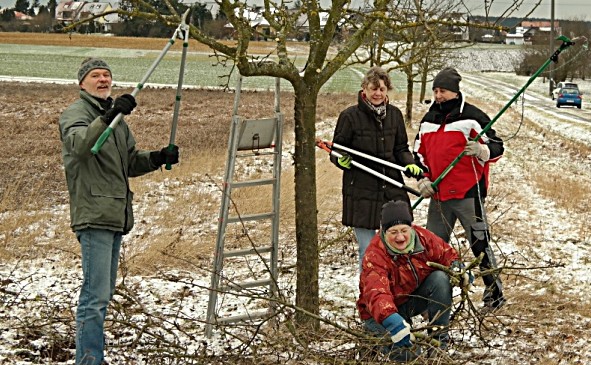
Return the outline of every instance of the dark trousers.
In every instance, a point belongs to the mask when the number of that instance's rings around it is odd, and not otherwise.
[[[449,338],[448,333],[451,306],[452,302],[452,288],[448,275],[442,271],[433,271],[421,284],[417,290],[410,295],[408,301],[398,307],[398,313],[410,324],[412,324],[412,317],[427,311],[431,325],[438,328],[437,332],[433,332],[434,338],[442,342],[442,347],[446,347]],[[386,335],[392,335],[382,325],[377,323],[372,317],[364,322],[364,329],[377,337],[383,337]],[[415,355],[403,352],[393,344],[384,346],[381,350],[384,353],[391,353],[396,355],[391,358],[393,359],[400,357],[410,359]]]
[[[455,199],[442,202],[431,199],[429,205],[427,223],[426,228],[433,232],[447,242],[450,242],[450,237],[457,220],[459,220],[466,233],[470,241],[470,247],[475,257],[477,257],[482,253],[484,253],[483,259],[480,265],[480,269],[484,271],[497,268],[496,260],[493,252],[489,244],[490,240],[490,236],[486,216],[484,209],[484,199],[470,198],[464,199]],[[501,305],[503,300],[502,287],[502,283],[498,274],[489,274],[482,276],[484,283],[486,287],[483,298],[485,304],[495,307]]]

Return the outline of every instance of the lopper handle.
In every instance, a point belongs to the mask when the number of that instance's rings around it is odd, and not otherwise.
[[[382,174],[367,167],[353,160],[351,162],[352,166],[354,166],[388,182],[412,194],[420,197],[421,193],[405,185]],[[342,156],[341,154],[334,150],[329,147],[328,143],[320,139],[316,139],[316,146],[324,150],[330,154],[338,158]]]
[[[99,152],[103,145],[110,135],[114,129],[109,126],[100,136],[93,147],[91,148],[91,152],[96,155]]]
[[[170,145],[169,143],[168,149],[169,151],[173,151],[173,150],[175,146],[175,145],[171,143]],[[165,165],[165,169],[167,170],[171,170],[172,166],[170,163],[168,163]]]
[[[421,193],[418,191],[406,185],[402,185],[401,188],[414,195],[418,197],[421,197]]]

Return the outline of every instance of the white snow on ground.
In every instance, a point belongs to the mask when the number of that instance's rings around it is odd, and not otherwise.
[[[508,236],[497,237],[496,244],[501,257],[518,258],[528,237],[535,237],[538,256],[529,258],[532,265],[541,264],[544,260],[561,261],[565,266],[540,272],[538,279],[554,282],[567,293],[578,296],[581,306],[590,306],[591,262],[586,258],[591,245],[591,234],[580,227],[589,219],[589,214],[574,213],[558,206],[540,194],[524,171],[534,163],[548,173],[575,176],[588,186],[591,182],[590,156],[585,160],[573,160],[559,147],[560,143],[524,126],[519,129],[522,98],[499,121],[495,128],[504,139],[518,130],[516,138],[506,140],[506,155],[492,169],[492,191],[511,191],[512,195],[495,201],[496,208],[488,217],[492,221],[499,219],[523,231],[523,236],[518,240]],[[60,264],[58,257],[43,260],[0,263],[0,280],[4,281],[6,290],[20,293],[15,301],[0,307],[0,315],[4,321],[0,327],[0,363],[10,363],[21,344],[19,328],[46,314],[47,308],[56,307],[65,312],[74,311],[81,272],[80,268]],[[216,333],[212,339],[206,339],[203,334],[208,299],[209,275],[206,269],[193,272],[170,272],[148,277],[126,277],[126,284],[137,292],[147,312],[164,314],[168,317],[160,323],[164,336],[174,332],[174,322],[195,321],[191,339],[177,332],[177,343],[190,344],[189,351],[198,351],[205,342],[212,353],[225,353],[225,342]],[[322,253],[319,282],[322,301],[331,303],[329,307],[322,306],[322,315],[345,325],[355,317],[355,301],[358,294],[355,247],[329,249]],[[590,119],[586,104],[581,112],[554,108],[541,79],[533,83],[526,94],[523,106],[524,116],[546,131],[553,131],[564,138],[589,143],[591,139]],[[465,76],[462,89],[470,101],[480,106],[487,105],[491,117],[529,78],[502,73],[468,73],[475,70],[489,70],[488,66],[498,64],[497,69],[506,71],[499,52],[488,55],[487,67],[479,62],[472,64],[469,57],[458,67]],[[496,347],[490,350],[486,364],[530,363],[526,358],[513,354],[511,348],[520,344],[505,343],[502,336],[494,340]],[[107,359],[116,364],[120,363],[117,343],[125,341],[126,333],[107,332]],[[575,363],[585,364],[591,357],[591,345],[588,338],[581,338],[567,347],[576,351]],[[173,197],[204,191],[215,192],[215,186],[204,184],[198,176],[194,185],[174,186],[184,192]],[[280,291],[292,293],[295,286],[295,270],[288,270],[280,276]],[[198,217],[201,227],[186,227],[197,232],[216,232],[215,217]],[[294,265],[294,242],[282,246],[281,266]],[[336,120],[318,122],[318,136],[329,140]],[[452,350],[452,354],[463,360],[465,364],[480,364],[478,351],[466,354]],[[223,307],[239,310],[245,298],[225,297]],[[181,313],[168,313],[167,308],[181,294],[184,302]],[[142,204],[154,204],[154,198],[139,197],[137,201],[138,222],[142,221]],[[423,202],[416,210],[417,223],[424,224],[427,203]],[[335,236],[342,231],[340,227],[327,224],[322,234]],[[131,236],[139,236],[152,223],[148,221],[137,225]],[[51,239],[55,229],[48,222],[47,235],[41,238],[39,244]],[[587,82],[580,85],[588,96],[591,91],[591,84]],[[55,214],[67,214],[67,206],[56,207]],[[479,301],[482,288],[477,286],[474,293],[475,302]],[[589,326],[590,318],[582,318],[578,326]],[[161,190],[172,188],[173,181],[158,186]],[[164,204],[183,204],[170,197]],[[51,364],[73,364],[72,360],[56,361]],[[163,279],[163,275],[180,280],[176,283]],[[115,302],[125,303],[127,299],[116,295]],[[21,360],[15,364],[27,365],[37,362]],[[40,338],[38,345],[41,349],[48,339]],[[57,326],[54,331],[67,331],[66,326]],[[326,159],[326,154],[319,150],[318,159]],[[537,290],[532,284],[522,290]],[[142,363],[142,354],[137,354],[137,363]],[[541,342],[536,350],[545,351]],[[290,151],[293,146],[285,146],[284,151]],[[168,196],[164,191],[156,197]],[[280,242],[290,242],[285,236]],[[222,176],[213,176],[220,182]],[[181,280],[190,281],[190,287]],[[400,99],[396,105],[404,105]],[[561,354],[549,354],[558,358]],[[137,322],[144,320],[138,315]]]

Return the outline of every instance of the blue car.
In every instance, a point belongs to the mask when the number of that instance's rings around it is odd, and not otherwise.
[[[581,110],[582,104],[582,96],[579,90],[571,88],[562,88],[559,92],[556,101],[556,106],[559,108],[565,105],[575,106]]]

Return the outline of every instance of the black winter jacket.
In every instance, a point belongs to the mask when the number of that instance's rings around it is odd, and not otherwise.
[[[403,117],[401,111],[395,106],[387,104],[386,119],[380,121],[362,99],[361,92],[358,93],[358,104],[345,109],[339,116],[333,138],[333,142],[401,166],[414,163],[412,154],[409,150],[408,141]],[[338,167],[343,169],[342,189],[343,201],[342,223],[347,226],[370,229],[378,229],[380,225],[381,208],[384,203],[391,200],[403,200],[410,204],[408,194],[404,190],[353,166],[349,169],[341,168],[335,157],[331,157],[331,161]],[[402,183],[405,183],[400,171],[363,158],[352,154],[353,160],[371,169]]]

